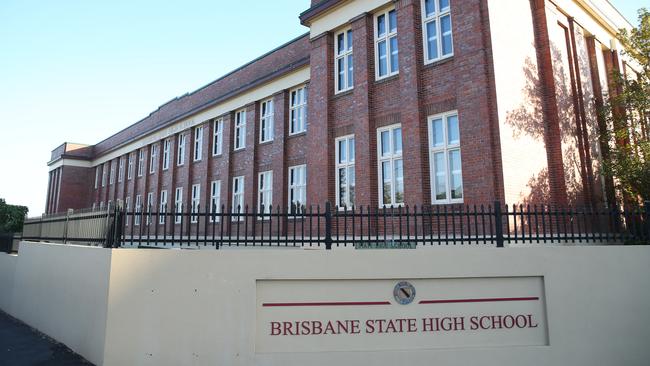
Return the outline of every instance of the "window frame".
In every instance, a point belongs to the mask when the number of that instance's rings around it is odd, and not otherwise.
[[[274,140],[274,114],[275,108],[273,98],[269,98],[260,102],[260,130],[259,143],[263,143],[270,142]],[[264,130],[268,131],[266,139],[265,139]],[[269,107],[270,104],[270,113],[268,113]],[[267,114],[263,113],[266,109]]]
[[[378,11],[373,18],[373,28],[375,72],[375,80],[378,81],[399,74],[399,43],[397,43],[397,55],[398,59],[396,71],[392,71],[391,52],[392,48],[389,41],[393,38],[397,38],[398,34],[398,25],[395,26],[395,32],[390,32],[390,12],[395,10],[395,18],[397,23],[397,11],[394,6]],[[380,75],[380,66],[379,44],[384,40],[386,44],[386,75]],[[386,21],[386,30],[384,35],[380,37],[378,33],[378,18],[384,14]]]
[[[107,178],[107,170],[106,163],[102,164],[102,170],[101,183],[101,187],[105,187],[106,186]]]
[[[151,216],[154,205],[153,198],[154,200],[153,193],[154,192],[148,192],[147,194],[146,209],[145,214],[146,212],[146,218],[145,223],[148,227],[151,223]]]
[[[130,213],[131,207],[131,198],[130,196],[126,196],[125,199],[125,208],[127,215],[125,215],[125,226],[129,226],[130,222],[130,215],[127,214]]]
[[[233,139],[233,151],[237,151],[242,150],[246,148],[246,109],[241,109],[235,112],[234,120]]]
[[[401,124],[395,124],[381,127],[377,129],[377,160],[378,197],[379,208],[401,207],[405,205],[404,168],[403,151],[403,130]],[[385,204],[383,194],[383,176],[382,171],[384,161],[390,161],[391,181],[391,203]],[[396,179],[394,175],[395,169],[395,161],[401,160],[402,164],[402,185],[404,190],[403,195],[403,202],[399,203],[395,203],[396,197]],[[381,132],[390,131],[389,135],[390,139],[389,142],[391,150],[390,154],[386,157],[382,157],[382,147]],[[402,139],[401,144],[402,148],[399,154],[396,154],[394,150],[394,130],[398,129],[402,129],[400,135]]]
[[[170,138],[166,138],[163,142],[163,152],[162,156],[163,156],[162,166],[162,170],[165,171],[169,169],[170,158],[171,146],[171,140]]]
[[[355,170],[356,150],[355,142],[356,142],[354,133],[349,135],[341,136],[335,139],[335,183],[336,205],[340,210],[345,210],[346,207],[350,208],[354,206],[354,202],[351,202],[350,197],[349,169]],[[347,182],[346,188],[346,195],[344,205],[341,204],[340,197],[340,180],[339,169],[345,169]],[[340,162],[340,141],[346,141],[346,162]],[[354,151],[354,156],[352,160],[350,160],[350,151]],[[355,181],[352,186],[356,188],[356,170],[355,173]],[[353,146],[352,150],[350,148],[350,141],[352,141]]]
[[[307,164],[302,164],[300,165],[290,166],[288,169],[287,181],[288,185],[288,197],[287,195],[288,203],[288,212],[293,213],[300,213],[300,207],[296,206],[299,210],[292,210],[294,202],[292,199],[292,191],[299,189],[303,193],[303,197],[305,202],[297,201],[306,207],[306,202],[307,196],[306,192],[307,180]],[[302,170],[303,170],[304,183],[292,184],[292,171]]]
[[[353,38],[354,34],[350,26],[343,29],[335,33],[334,38],[334,70],[335,94],[342,93],[354,89],[354,58],[353,41],[351,47],[349,44],[348,32]],[[345,73],[344,71],[345,88],[341,88],[339,84],[339,72],[338,67],[339,60],[343,61]],[[344,45],[344,49],[342,53],[339,53],[339,35],[343,34]],[[349,56],[352,56],[352,67],[351,72],[352,80],[350,80],[350,74],[347,73],[350,71]]]
[[[422,26],[423,48],[423,56],[424,64],[426,65],[444,60],[454,56],[453,33],[453,24],[451,18],[451,1],[449,2],[449,6],[442,11],[439,8],[439,0],[434,0],[435,12],[431,15],[427,15],[426,8],[426,0],[421,0],[421,18]],[[450,16],[451,38],[451,44],[452,50],[450,54],[442,55],[442,42],[443,36],[442,32],[441,19],[446,16]],[[433,21],[436,21],[436,28],[437,36],[436,43],[438,58],[429,59],[429,48],[427,24]]]
[[[222,154],[223,150],[223,118],[217,118],[213,120],[212,147],[212,156],[217,156]]]
[[[245,176],[237,176],[233,177],[232,190],[232,199],[231,203],[232,207],[231,213],[236,214],[243,213],[245,209]],[[232,221],[244,221],[244,216],[234,216],[234,214],[231,218]],[[241,188],[241,192],[236,189],[237,187]],[[242,182],[238,184],[235,182]],[[236,202],[237,199],[240,202]]]
[[[271,218],[268,216],[262,216],[265,214],[270,214],[272,209],[273,191],[273,173],[272,169],[267,171],[261,172],[258,175],[258,201],[257,199],[258,207],[257,206],[259,215],[258,219],[268,220]],[[269,204],[264,205],[266,200]]]
[[[141,221],[142,207],[142,196],[138,194],[135,199],[134,216],[134,226],[140,226]]]
[[[116,168],[114,160],[109,162],[110,167],[109,180],[109,185],[111,185],[115,184],[115,172]]]
[[[103,166],[99,165],[95,167],[95,180],[94,189],[98,189],[100,181],[100,170],[102,167]]]
[[[182,223],[183,205],[183,187],[176,187],[174,193],[174,211],[175,215],[174,218],[174,224],[180,224]]]
[[[120,156],[119,158],[118,175],[118,183],[122,183],[124,179],[124,156]]]
[[[289,136],[298,135],[307,131],[308,116],[307,118],[308,108],[308,90],[307,85],[303,84],[294,88],[289,91]],[[294,124],[292,123],[294,119],[294,113],[298,110],[302,110],[303,114],[303,118],[301,126],[299,126],[303,128],[300,130],[294,130]],[[303,94],[302,103],[294,105],[293,93],[299,96],[301,89]]]
[[[138,160],[137,175],[138,177],[142,177],[144,173],[144,148],[140,148],[138,151]]]
[[[185,152],[186,138],[186,134],[184,133],[179,133],[177,139],[177,148],[176,165],[179,166],[183,166],[185,163]]]
[[[193,184],[191,187],[191,210],[190,223],[198,223],[198,215],[200,207],[201,191],[201,187],[200,183],[198,184]]]
[[[213,180],[210,185],[210,214],[221,214],[221,180]],[[209,222],[220,222],[220,215],[210,215]]]
[[[149,174],[154,174],[155,172],[155,166],[156,160],[158,153],[158,147],[156,144],[152,144],[150,150],[149,169]]]
[[[133,153],[129,153],[127,159],[127,180],[129,180],[133,179],[134,168],[134,164]]]
[[[427,117],[428,143],[431,199],[432,204],[450,204],[463,203],[465,195],[462,171],[462,152],[460,140],[460,122],[457,109]],[[449,153],[456,150],[459,152],[460,166],[460,178],[461,182],[462,198],[458,199],[452,198],[451,189],[451,183],[452,173],[449,161]],[[445,188],[446,198],[440,200],[436,199],[436,177],[434,154],[444,152],[445,160],[445,175],[446,173]],[[444,141],[442,146],[438,147],[433,147],[433,121],[441,119],[443,128]],[[458,122],[458,143],[453,144],[449,144],[448,127],[448,118],[455,116]]]
[[[166,218],[167,208],[168,199],[167,190],[161,190],[160,192],[159,209],[159,218],[158,223],[163,226],[166,222]]]
[[[193,162],[197,162],[202,160],[203,142],[203,131],[204,129],[202,125],[200,126],[195,127],[194,132],[193,156]]]

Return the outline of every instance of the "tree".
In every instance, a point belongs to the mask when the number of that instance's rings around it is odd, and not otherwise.
[[[639,26],[630,30],[620,30],[618,38],[625,50],[622,52],[633,60],[636,73],[625,75],[618,73],[612,74],[615,87],[611,94],[610,99],[600,111],[601,117],[605,122],[601,138],[602,143],[609,146],[608,154],[604,155],[603,169],[606,176],[613,178],[618,189],[631,201],[644,200],[650,200],[650,12],[642,8],[639,12]]]
[[[0,198],[0,233],[6,233],[21,232],[23,227],[24,220],[28,212],[28,208],[24,206],[12,205],[6,203],[5,200]]]

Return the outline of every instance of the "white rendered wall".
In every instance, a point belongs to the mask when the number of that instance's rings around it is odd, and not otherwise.
[[[3,310],[34,328],[65,344],[73,350],[93,363],[100,364],[103,358],[111,251],[92,247],[34,244],[22,242],[16,263],[11,306],[6,308],[2,301]],[[9,285],[0,285],[1,289]],[[0,265],[4,266],[3,260]]]
[[[647,314],[650,304],[650,247],[583,247],[475,248],[471,251],[440,247],[433,250],[393,250],[273,251],[269,250],[229,251],[155,250],[120,249],[115,250],[23,243],[16,264],[13,307],[4,310],[69,346],[98,365],[387,365],[430,365],[433,359],[436,365],[646,365],[650,355],[650,318]],[[335,352],[255,353],[258,282],[265,280],[391,280],[421,280],[451,278],[486,278],[543,276],[548,332],[548,346],[526,346],[454,347],[439,349],[433,343],[431,349]],[[104,292],[107,288],[107,265],[110,265],[110,290],[107,300]],[[314,347],[328,342],[327,337],[313,337]],[[7,256],[0,256],[0,272],[8,265]],[[6,279],[0,277],[0,289],[7,288]],[[82,334],[87,338],[83,343],[77,336]]]

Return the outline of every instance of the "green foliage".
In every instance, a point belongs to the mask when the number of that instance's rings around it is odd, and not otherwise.
[[[0,198],[0,233],[8,233],[21,232],[23,226],[24,220],[28,212],[28,208],[24,206],[12,205],[6,203],[5,200]]]
[[[605,174],[614,178],[618,189],[633,200],[639,199],[650,200],[650,12],[643,8],[639,12],[639,27],[631,30],[621,30],[617,37],[625,49],[624,54],[633,60],[633,67],[637,73],[625,75],[617,74],[613,76],[617,91],[601,111],[601,116],[606,123],[605,130],[601,136],[602,142],[609,145],[610,150],[603,163],[603,169]]]

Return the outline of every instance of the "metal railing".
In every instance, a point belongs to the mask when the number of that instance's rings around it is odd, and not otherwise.
[[[26,219],[23,226],[22,240],[41,241],[68,244],[79,244],[109,247],[116,246],[115,238],[120,235],[118,230],[120,226],[118,219],[122,216],[116,208],[111,208],[100,210],[71,210],[65,213]]]
[[[461,205],[376,208],[365,207],[339,208],[330,205],[294,208],[271,207],[264,210],[251,209],[247,206],[233,212],[226,211],[224,206],[214,207],[206,213],[199,208],[184,210],[164,207],[160,210],[130,211],[114,208],[102,211],[71,212],[67,214],[26,220],[23,239],[70,243],[80,243],[110,247],[165,248],[287,247],[318,248],[399,248],[403,249],[427,246],[501,246],[522,244],[650,244],[650,201],[641,207],[590,209],[514,205],[504,207],[497,201],[493,205],[467,206]]]

